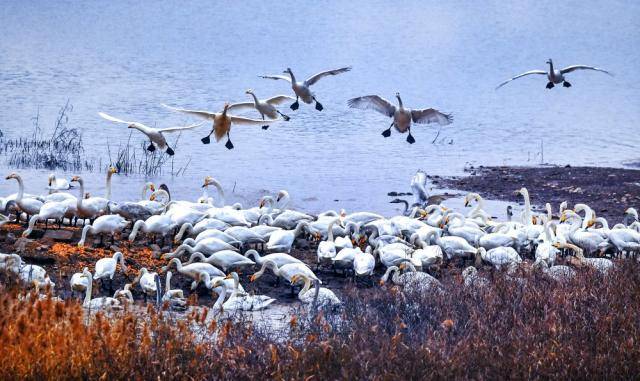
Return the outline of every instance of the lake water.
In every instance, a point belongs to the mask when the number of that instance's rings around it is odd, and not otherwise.
[[[301,78],[322,70],[352,64],[352,72],[321,80],[313,89],[326,110],[319,112],[304,103],[297,112],[282,108],[293,120],[273,125],[267,132],[252,126],[236,126],[231,133],[236,149],[229,151],[221,144],[202,145],[199,140],[209,127],[183,134],[175,156],[176,167],[191,161],[185,176],[174,178],[167,174],[151,180],[168,183],[175,198],[197,198],[204,175],[217,177],[227,190],[229,201],[253,202],[265,191],[290,190],[296,207],[314,211],[339,208],[391,212],[397,206],[388,202],[387,192],[408,190],[410,177],[420,168],[431,174],[459,174],[466,164],[540,164],[542,143],[545,163],[619,166],[638,158],[640,105],[640,2],[631,1],[585,2],[579,1],[395,2],[357,1],[281,2],[172,1],[150,2],[3,1],[0,9],[0,128],[8,139],[31,134],[31,119],[39,110],[42,127],[51,128],[60,107],[69,99],[74,106],[69,125],[82,129],[88,158],[108,162],[107,147],[127,143],[129,129],[98,118],[98,111],[160,127],[194,121],[160,107],[161,102],[198,109],[220,110],[225,101],[247,101],[244,91],[252,87],[261,98],[291,91],[286,82],[260,79],[259,74],[279,74],[288,66]],[[398,90],[407,106],[434,107],[454,114],[455,123],[445,128],[427,125],[413,128],[417,144],[409,145],[402,134],[385,139],[380,134],[391,122],[378,113],[348,109],[346,99],[372,93],[391,99]],[[607,68],[617,75],[613,78],[597,72],[575,72],[568,78],[574,87],[546,90],[543,77],[522,78],[494,92],[496,84],[523,71],[544,67],[549,57],[559,66],[586,64]],[[138,176],[114,177],[114,199],[136,199],[144,179]],[[47,171],[23,171],[28,192],[44,191]],[[104,173],[84,173],[90,193],[98,195],[104,190]],[[0,195],[16,191],[15,182],[0,180]]]

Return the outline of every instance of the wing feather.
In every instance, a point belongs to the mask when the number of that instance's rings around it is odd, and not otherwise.
[[[173,111],[184,113],[206,119],[210,120],[214,120],[215,118],[215,113],[204,111],[193,110],[178,108],[166,105],[167,104],[162,104],[162,106],[169,109]]]
[[[286,76],[280,75],[266,75],[262,76],[259,76],[260,78],[278,80],[284,80],[288,82],[291,82],[291,78]]]
[[[229,105],[228,110],[229,111],[234,110],[238,110],[251,109],[255,108],[255,104],[252,102],[239,102],[241,103],[236,103]]]
[[[563,74],[572,72],[576,70],[592,70],[602,72],[611,76],[613,76],[613,74],[603,69],[591,66],[583,65],[574,65],[561,69],[561,73]]]
[[[503,82],[496,87],[496,90],[510,82],[521,77],[530,75],[534,74],[543,75],[547,75],[547,72],[543,70],[531,70],[511,78]]]
[[[189,129],[193,129],[199,127],[205,123],[206,122],[202,122],[200,123],[184,126],[179,126],[157,129],[161,132],[173,132],[185,130]]]
[[[446,125],[450,124],[453,120],[452,114],[446,114],[432,108],[427,109],[417,110],[411,110],[412,121],[418,124],[422,124],[437,123],[441,125]]]
[[[295,98],[285,95],[279,95],[272,97],[265,100],[265,102],[274,105],[278,105],[283,103],[287,101],[293,101],[296,99]]]
[[[265,120],[254,119],[250,118],[236,116],[228,115],[231,120],[232,124],[254,125],[263,125],[265,124]],[[275,121],[269,121],[269,123],[273,123]]]
[[[139,122],[125,121],[102,112],[97,113],[103,118],[110,121],[129,125],[136,125],[145,128],[149,128],[149,127]]]
[[[349,107],[354,108],[365,110],[370,109],[378,112],[384,115],[392,118],[397,108],[387,100],[379,96],[375,95],[369,95],[350,99],[347,103]]]
[[[350,71],[353,68],[349,67],[344,67],[342,68],[324,71],[316,74],[310,77],[305,81],[305,85],[310,86],[314,84],[322,78],[326,76],[335,75]]]

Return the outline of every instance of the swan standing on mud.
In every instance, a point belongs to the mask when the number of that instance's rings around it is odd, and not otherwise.
[[[552,89],[557,84],[562,83],[564,87],[571,87],[570,83],[566,81],[565,74],[578,70],[590,70],[602,72],[611,76],[614,75],[603,69],[591,66],[581,65],[574,65],[566,67],[562,69],[554,69],[553,63],[552,59],[548,59],[546,62],[549,66],[549,71],[541,70],[533,70],[522,73],[503,82],[496,87],[496,90],[514,80],[522,77],[535,74],[538,75],[543,75],[547,76],[548,82],[546,86],[547,89]]]
[[[406,141],[411,144],[415,143],[415,140],[411,133],[411,123],[423,124],[436,123],[443,125],[449,125],[453,120],[452,115],[443,113],[433,108],[411,110],[413,109],[404,108],[402,100],[399,93],[395,93],[399,106],[397,107],[393,105],[387,100],[377,95],[371,95],[354,98],[348,100],[349,107],[365,110],[371,109],[394,119],[390,127],[382,132],[382,137],[389,137],[391,134],[391,127],[395,127],[398,132],[402,133],[409,132]]]
[[[176,132],[200,127],[203,123],[195,124],[187,126],[183,126],[163,128],[152,128],[138,122],[131,122],[122,120],[111,116],[102,112],[97,113],[103,118],[110,121],[123,124],[127,124],[129,128],[135,129],[143,133],[149,138],[150,142],[149,146],[147,148],[148,151],[152,152],[156,150],[156,146],[160,149],[165,151],[168,155],[172,156],[175,152],[167,143],[164,133]]]
[[[299,109],[299,98],[305,103],[308,104],[315,102],[315,107],[317,111],[322,111],[324,107],[317,100],[314,93],[311,92],[310,87],[323,78],[327,76],[341,74],[350,71],[352,67],[345,67],[337,69],[329,70],[318,73],[301,82],[296,80],[295,76],[290,68],[288,68],[282,73],[290,75],[289,76],[277,75],[272,75],[260,76],[261,78],[277,80],[283,80],[291,83],[292,90],[296,96],[296,101],[289,107],[293,110]]]
[[[161,104],[167,108],[174,111],[191,115],[208,120],[213,122],[212,130],[207,136],[201,139],[202,144],[210,144],[210,137],[213,133],[217,143],[226,135],[227,137],[227,141],[225,147],[230,150],[234,148],[234,146],[230,140],[230,132],[232,124],[249,125],[264,125],[264,120],[261,120],[229,115],[227,113],[231,104],[225,103],[224,107],[222,112],[218,113],[206,111],[192,110],[172,107],[165,104]]]

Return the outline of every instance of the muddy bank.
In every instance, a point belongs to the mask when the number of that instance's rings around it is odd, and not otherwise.
[[[436,186],[480,193],[484,198],[522,202],[521,197],[514,196],[514,191],[522,187],[528,187],[532,204],[541,210],[546,202],[551,203],[555,214],[561,202],[567,201],[570,207],[576,203],[588,203],[598,215],[604,217],[611,223],[621,222],[625,208],[640,206],[640,170],[619,168],[577,167],[566,166],[562,167],[480,167],[466,168],[467,176],[444,178],[435,176],[430,178]]]

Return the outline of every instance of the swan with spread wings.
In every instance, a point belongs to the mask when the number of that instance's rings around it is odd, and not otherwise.
[[[187,126],[183,126],[164,128],[155,128],[149,127],[139,122],[125,121],[114,117],[102,112],[98,112],[99,116],[109,121],[128,125],[128,128],[136,129],[146,135],[149,139],[151,143],[147,148],[148,151],[152,152],[156,150],[156,146],[160,149],[165,151],[168,155],[172,156],[175,152],[167,143],[164,133],[168,133],[181,131],[196,128],[202,125],[204,123],[195,124]]]
[[[529,75],[543,75],[547,76],[548,82],[546,86],[547,89],[551,89],[557,84],[562,83],[564,88],[573,86],[565,79],[565,75],[577,70],[589,70],[602,72],[611,76],[613,76],[613,74],[603,69],[591,66],[583,65],[574,65],[566,67],[562,69],[554,69],[553,61],[550,59],[546,62],[549,66],[549,71],[541,70],[531,70],[518,75],[503,82],[496,87],[496,90],[514,80]]]
[[[338,69],[328,70],[318,73],[301,82],[296,80],[295,76],[290,68],[288,68],[282,73],[289,74],[289,76],[279,75],[275,75],[259,76],[262,78],[277,80],[283,80],[291,83],[291,86],[296,96],[296,101],[289,107],[293,110],[299,109],[299,99],[308,104],[315,102],[315,106],[316,110],[321,111],[324,109],[323,105],[316,100],[315,94],[311,92],[310,87],[323,78],[327,76],[331,76],[347,72],[351,70],[351,67],[344,67]]]
[[[207,136],[201,139],[203,144],[210,144],[210,135],[214,134],[216,142],[226,135],[227,137],[227,142],[224,146],[230,150],[234,148],[234,146],[230,140],[230,132],[232,124],[251,125],[264,125],[264,121],[262,120],[248,118],[230,115],[227,113],[231,105],[226,103],[222,112],[215,112],[192,110],[172,107],[165,104],[162,105],[171,110],[191,115],[208,120],[213,122],[212,130]]]
[[[443,113],[433,108],[421,109],[412,109],[404,108],[402,100],[399,93],[395,93],[399,103],[398,108],[387,100],[377,95],[371,95],[354,98],[349,100],[348,104],[351,108],[364,109],[362,110],[371,109],[389,117],[394,118],[389,128],[382,132],[382,136],[387,137],[391,136],[391,127],[395,127],[398,132],[403,133],[408,132],[407,141],[411,144],[415,143],[415,140],[411,133],[411,123],[422,124],[437,123],[441,125],[449,125],[453,120],[452,114]]]

